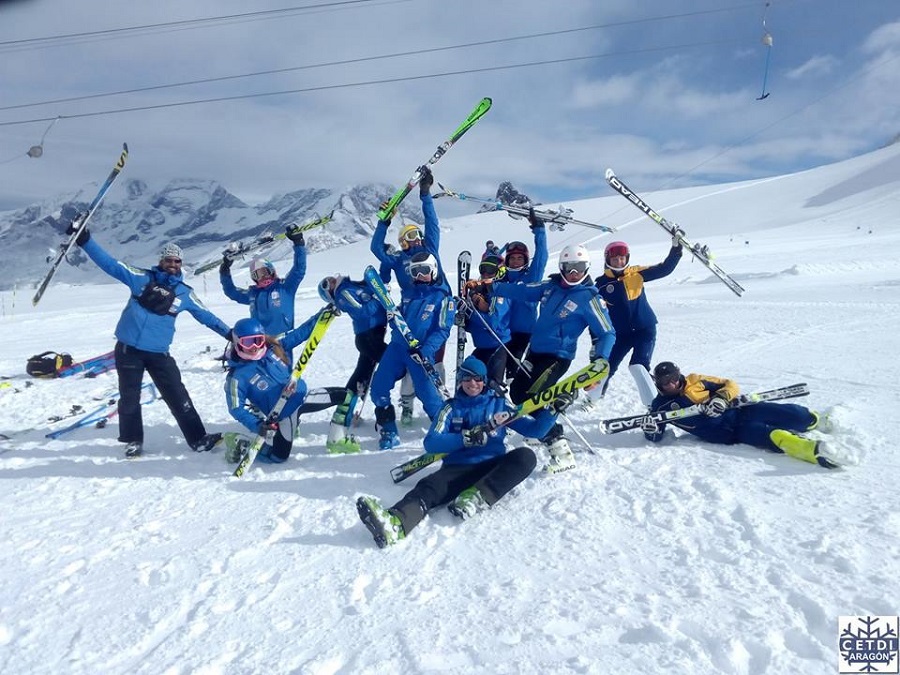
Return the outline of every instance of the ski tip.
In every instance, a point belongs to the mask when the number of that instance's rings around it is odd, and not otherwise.
[[[128,146],[126,142],[123,142],[123,151],[126,153],[130,152]]]
[[[605,172],[605,176],[608,181],[611,177],[615,176],[615,171],[611,168],[607,168]]]

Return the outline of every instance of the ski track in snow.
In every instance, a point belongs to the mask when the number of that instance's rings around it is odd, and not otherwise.
[[[892,288],[900,282],[900,232],[887,226],[900,198],[890,184],[866,203],[859,195],[813,210],[801,208],[804,201],[864,169],[857,161],[760,184],[682,199],[676,212],[691,238],[712,242],[724,268],[746,282],[747,294],[738,299],[686,256],[672,277],[647,285],[660,325],[654,361],[673,359],[685,370],[734,377],[746,392],[805,380],[813,394],[796,402],[830,412],[837,429],[826,439],[853,464],[833,472],[746,446],[714,446],[684,436],[655,446],[638,434],[600,435],[598,420],[640,411],[637,391],[623,366],[597,408],[569,414],[599,454],[579,449],[577,470],[553,477],[537,472],[491,510],[462,524],[440,508],[396,548],[378,550],[356,516],[354,498],[366,492],[393,504],[420,476],[394,486],[388,469],[419,453],[427,422],[421,411],[395,451],[377,453],[370,403],[358,432],[366,452],[355,456],[324,456],[329,412],[305,416],[291,461],[279,466],[255,465],[243,480],[233,480],[220,452],[191,453],[161,400],[143,408],[147,454],[136,462],[122,459],[115,418],[105,430],[87,427],[55,441],[44,440],[46,418],[78,403],[91,411],[115,385],[115,377],[31,380],[21,373],[27,356],[52,348],[84,358],[107,351],[126,293],[120,286],[51,287],[38,310],[22,307],[24,292],[2,294],[0,371],[14,376],[0,393],[3,431],[14,438],[0,444],[3,519],[0,588],[0,670],[5,673],[623,673],[836,673],[838,615],[892,615],[900,612],[900,513],[895,479],[900,463],[894,438],[900,390],[892,364],[900,328],[900,304]],[[172,351],[209,430],[235,429],[223,404],[220,338],[183,316]],[[312,387],[344,382],[351,369],[349,320],[341,317],[332,327],[307,370]],[[522,238],[523,224],[490,214],[448,223],[442,244],[445,260],[463,248],[477,251],[484,222],[495,239]],[[314,256],[296,304],[299,319],[316,310],[315,281],[354,260],[354,277],[369,260],[363,245]],[[693,234],[703,204],[717,206],[704,220],[718,222],[762,204],[779,215],[735,236]],[[638,265],[660,260],[668,244],[655,224],[643,218],[615,237],[630,241]],[[243,308],[222,298],[214,275],[191,283],[227,323],[243,316]],[[552,251],[573,240],[571,230],[549,236]],[[578,360],[588,352],[583,336]]]

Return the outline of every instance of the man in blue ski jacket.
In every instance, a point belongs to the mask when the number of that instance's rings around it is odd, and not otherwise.
[[[590,329],[592,341],[590,361],[608,357],[615,339],[615,333],[604,303],[589,275],[590,257],[586,247],[579,245],[569,245],[561,251],[559,261],[559,274],[551,275],[548,281],[530,284],[515,284],[470,282],[470,292],[488,294],[540,303],[540,311],[532,336],[526,361],[529,371],[521,370],[515,377],[510,388],[510,396],[514,404],[558,381],[566,372],[575,356],[578,338],[586,329]],[[561,425],[557,424],[543,440],[551,457],[546,471],[559,472],[574,468],[575,460],[567,441],[563,436]]]
[[[232,261],[225,257],[220,267],[220,280],[224,294],[231,300],[250,307],[250,316],[260,321],[268,335],[277,335],[294,328],[295,315],[294,310],[296,292],[306,273],[307,265],[307,250],[302,232],[293,233],[288,227],[288,238],[293,242],[293,265],[284,280],[278,277],[273,263],[263,258],[254,258],[250,265],[250,275],[254,285],[245,289],[239,289],[234,285],[230,270]]]
[[[223,337],[228,337],[230,328],[203,306],[190,287],[184,283],[182,272],[182,249],[173,243],[166,244],[161,250],[159,264],[149,269],[138,268],[112,258],[92,237],[85,228],[76,241],[101,270],[129,287],[131,294],[116,327],[115,359],[120,397],[118,403],[119,441],[126,443],[125,456],[134,459],[142,454],[144,438],[140,400],[143,373],[147,372],[172,413],[190,447],[196,451],[210,450],[221,438],[221,434],[207,434],[203,423],[184,385],[176,362],[169,353],[175,330],[175,319],[180,312],[187,311],[198,321]]]
[[[446,503],[451,513],[464,520],[492,506],[531,474],[536,465],[535,453],[528,447],[518,447],[507,453],[504,442],[507,432],[506,425],[490,430],[490,424],[496,416],[511,413],[512,409],[505,399],[486,387],[487,367],[472,355],[462,362],[456,395],[443,404],[424,440],[425,452],[443,455],[441,468],[418,482],[414,488],[390,508],[385,509],[376,497],[362,496],[357,501],[358,514],[380,548],[390,545],[404,538],[419,524],[431,509]],[[525,416],[507,425],[524,436],[540,438],[553,427],[557,413],[566,406],[567,400],[553,410],[538,410],[533,417]]]
[[[399,444],[396,415],[390,396],[395,383],[408,371],[414,383],[416,394],[429,418],[433,419],[442,405],[442,399],[434,383],[427,374],[419,359],[425,359],[434,364],[436,354],[448,338],[455,314],[454,304],[446,283],[442,285],[437,260],[432,254],[422,251],[411,258],[409,273],[415,281],[401,302],[400,310],[418,344],[413,350],[395,327],[392,332],[392,337],[372,378],[371,395],[375,408],[376,424],[381,434],[379,449],[389,449]]]

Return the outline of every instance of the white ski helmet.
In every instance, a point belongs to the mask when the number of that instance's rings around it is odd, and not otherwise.
[[[273,263],[265,258],[257,257],[252,260],[250,266],[250,273],[251,279],[255,282],[258,287],[263,288],[267,287],[276,281],[276,272]]]
[[[559,269],[564,283],[569,286],[574,286],[580,284],[586,276],[590,267],[590,256],[586,248],[581,245],[568,245],[561,252],[559,258]],[[577,281],[569,278],[569,274],[574,271],[578,273]]]

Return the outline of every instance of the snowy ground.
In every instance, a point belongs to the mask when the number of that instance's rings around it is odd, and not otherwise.
[[[832,410],[838,427],[831,442],[859,463],[834,472],[744,446],[710,446],[686,437],[660,448],[638,434],[600,435],[596,420],[640,411],[636,390],[625,371],[615,378],[599,413],[572,415],[599,454],[580,453],[578,469],[556,477],[534,476],[493,510],[463,524],[441,509],[394,549],[378,550],[355,514],[356,495],[372,492],[390,504],[409,487],[392,485],[388,469],[420,452],[425,417],[396,451],[335,457],[323,454],[328,413],[307,418],[291,459],[285,466],[255,466],[243,480],[235,480],[219,452],[199,455],[189,451],[161,401],[145,408],[146,455],[138,461],[124,461],[115,426],[83,429],[55,441],[44,440],[46,418],[109,391],[114,377],[26,382],[26,357],[51,348],[83,359],[112,349],[114,325],[127,296],[123,286],[51,287],[37,309],[30,308],[30,289],[2,294],[0,374],[14,376],[0,392],[0,430],[14,438],[0,445],[0,670],[4,673],[618,673],[837,673],[837,616],[900,614],[900,501],[896,487],[900,458],[896,442],[900,389],[895,363],[900,329],[900,146],[799,175],[741,184],[645,195],[649,202],[719,254],[718,261],[748,289],[739,299],[687,257],[672,276],[647,287],[661,322],[655,360],[676,360],[685,370],[734,377],[746,392],[805,380],[811,385],[810,407]],[[236,429],[224,406],[219,338],[184,315],[172,350],[210,431]],[[663,231],[615,195],[572,205],[580,218],[619,225],[638,265],[658,262],[669,248]],[[448,264],[463,247],[480,253],[484,238],[529,240],[526,225],[497,213],[446,221],[442,249]],[[338,319],[308,368],[310,385],[342,384],[350,372],[352,335],[348,319]],[[314,284],[324,274],[343,270],[358,278],[370,258],[363,243],[314,256],[296,306],[300,317],[320,307]],[[215,274],[191,283],[227,323],[243,317],[243,308],[222,298]],[[588,240],[597,261],[609,237],[575,228],[551,235],[552,255],[568,242]],[[370,407],[360,434],[366,448],[376,447]]]

